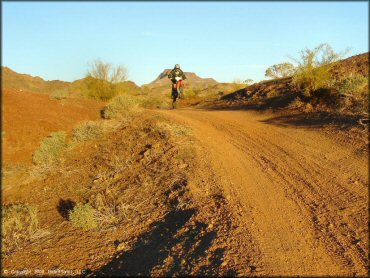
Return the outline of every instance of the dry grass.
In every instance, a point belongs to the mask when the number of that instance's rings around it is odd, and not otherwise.
[[[7,253],[19,248],[31,239],[31,238],[38,230],[38,216],[37,218],[38,209],[34,206],[26,204],[11,204],[9,205],[2,206],[2,228],[3,248],[3,252]]]
[[[54,132],[42,140],[38,148],[35,152],[33,156],[33,160],[34,164],[42,166],[49,167],[55,162],[59,160],[62,153],[66,146],[66,135],[67,135],[65,131],[57,131],[59,132]]]
[[[138,110],[139,106],[139,102],[138,102],[137,98],[134,97],[129,95],[123,94],[113,98],[105,108],[104,107],[103,113],[103,117],[106,119],[111,119],[118,118],[130,115],[132,113]]]
[[[73,130],[73,134],[72,139],[75,142],[82,142],[95,139],[100,137],[104,132],[104,128],[102,124],[102,123],[94,121],[88,121],[80,124]]]
[[[67,91],[63,90],[56,90],[51,93],[50,93],[49,97],[52,99],[56,99],[59,100],[68,98],[70,95],[71,94]]]
[[[191,127],[168,122],[166,121],[162,121],[158,123],[158,127],[161,129],[168,131],[169,131],[172,136],[177,136],[175,137],[184,136],[190,136],[192,135],[192,131]]]

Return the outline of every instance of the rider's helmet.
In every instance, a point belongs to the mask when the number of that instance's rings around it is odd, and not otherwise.
[[[180,69],[180,65],[178,64],[176,64],[175,67],[175,69]]]

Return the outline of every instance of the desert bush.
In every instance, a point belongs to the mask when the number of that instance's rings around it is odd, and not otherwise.
[[[81,228],[84,230],[87,230],[95,228],[98,226],[98,222],[95,215],[96,211],[87,203],[87,204],[76,203],[78,204],[70,211],[69,215],[69,219],[74,226]]]
[[[339,93],[343,98],[341,106],[341,110],[346,110],[355,113],[366,114],[368,111],[369,103],[370,101],[368,89],[368,77],[362,76],[364,75],[350,75],[342,78],[333,82],[333,86]]]
[[[188,88],[188,90],[187,88],[185,92],[184,90],[184,94],[187,98],[191,98],[197,96],[199,94],[199,90],[192,88]]]
[[[295,71],[295,68],[293,64],[289,63],[279,63],[281,64],[276,64],[266,69],[265,74],[266,77],[275,78],[283,78],[288,77],[293,75]]]
[[[331,46],[327,44],[321,44],[312,50],[309,49],[305,49],[300,52],[300,59],[294,59],[298,64],[296,72],[293,78],[293,83],[299,87],[307,96],[311,96],[313,92],[314,92],[322,88],[328,87],[332,78],[331,74],[331,70],[337,61],[342,58],[345,52],[341,53],[335,53]]]
[[[338,80],[334,82],[334,88],[336,88],[340,94],[345,95],[350,95],[359,97],[364,96],[369,93],[368,92],[368,77],[366,77],[362,75],[356,74],[358,75],[351,75],[344,78]]]
[[[249,85],[253,84],[253,79],[247,79],[243,81],[243,83],[249,86]]]
[[[109,63],[103,62],[98,59],[91,64],[85,82],[87,86],[88,90],[88,95],[93,98],[105,101],[110,99],[117,95],[119,88],[118,83],[126,80],[127,76],[127,71],[123,65],[115,66]]]
[[[109,63],[103,62],[99,59],[97,59],[90,65],[90,69],[88,73],[88,76],[93,77],[93,78],[106,81],[110,83],[117,83],[125,81],[127,78],[127,71],[125,67],[123,65],[115,66]]]
[[[103,110],[102,114],[103,118],[107,119],[116,118],[129,115],[129,114],[133,112],[137,109],[139,108],[139,103],[137,99],[129,95],[125,94],[121,95],[119,95],[113,98]]]
[[[192,133],[192,129],[188,126],[165,122],[159,122],[158,125],[159,128],[170,132],[172,136],[190,136]]]
[[[144,108],[150,108],[148,109],[157,108],[167,108],[170,104],[170,100],[171,99],[160,96],[146,96],[140,99],[140,106],[142,106]]]
[[[33,155],[33,164],[39,165],[48,166],[55,162],[59,159],[62,152],[66,146],[66,132],[62,131],[52,133],[47,137],[42,140],[38,148]]]
[[[102,135],[104,131],[104,129],[101,123],[92,121],[89,121],[82,123],[76,127],[73,131],[73,141],[77,142],[81,142],[90,140],[95,139]]]
[[[9,205],[2,206],[1,212],[2,220],[3,251],[7,252],[15,249],[19,247],[24,243],[28,241],[31,237],[38,229],[38,219],[37,215],[38,211],[36,207],[26,204],[11,204]]]
[[[104,227],[113,226],[119,223],[124,216],[120,212],[120,207],[117,202],[118,197],[113,194],[110,194],[106,192],[100,192],[94,196],[92,204],[96,212],[96,217],[98,221],[100,226]]]
[[[68,91],[62,90],[56,90],[52,92],[49,97],[52,99],[58,99],[56,100],[67,99],[65,98],[69,97],[70,93]]]
[[[340,108],[341,102],[341,98],[339,93],[336,89],[332,88],[321,88],[313,92],[313,96],[311,100],[311,103],[316,106],[320,105],[323,107],[329,108],[336,109]]]
[[[104,80],[93,78],[90,77],[85,80],[88,90],[88,96],[91,98],[99,100],[106,101],[111,99],[115,96],[116,96],[118,92],[116,87],[115,84],[110,83]]]

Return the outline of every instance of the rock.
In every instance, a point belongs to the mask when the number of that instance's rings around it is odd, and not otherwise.
[[[255,272],[257,269],[257,267],[252,265],[250,267],[251,272]]]
[[[117,251],[121,251],[128,250],[129,248],[128,244],[124,242],[122,242],[118,244],[116,248]]]

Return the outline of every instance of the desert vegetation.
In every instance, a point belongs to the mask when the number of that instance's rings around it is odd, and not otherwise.
[[[242,82],[248,86],[254,83],[253,79],[248,78],[244,80],[244,81]]]
[[[47,137],[42,140],[38,148],[35,152],[33,156],[33,160],[34,164],[42,166],[46,166],[50,165],[59,160],[62,152],[66,146],[66,137],[67,135],[65,131],[52,132],[48,137]]]
[[[292,58],[297,64],[295,72],[293,76],[293,83],[297,85],[299,89],[303,91],[307,96],[311,96],[314,92],[320,89],[328,87],[332,79],[332,75],[331,71],[338,61],[342,58],[346,52],[339,53],[334,51],[332,47],[328,44],[321,44],[313,49],[305,49],[300,52],[300,58]]]
[[[96,121],[89,121],[79,124],[73,131],[73,141],[78,142],[82,142],[90,140],[95,139],[102,135],[104,127],[103,126],[100,122]]]
[[[297,58],[290,57],[293,63],[286,62],[274,65],[266,69],[265,75],[273,79],[253,84],[243,90],[222,97],[223,99],[234,100],[240,98],[239,102],[246,102],[254,107],[267,108],[288,108],[292,111],[301,111],[306,113],[319,112],[329,113],[336,117],[347,117],[355,119],[368,117],[368,104],[369,100],[368,83],[368,65],[358,66],[369,57],[363,56],[357,65],[341,60],[348,51],[346,50],[339,52],[335,51],[329,44],[323,43],[312,49],[303,49]],[[352,68],[347,68],[350,64]]]
[[[38,209],[33,205],[18,203],[20,204],[12,204],[6,205],[1,207],[2,229],[2,244],[3,248],[2,252],[6,253],[11,252],[21,247],[25,244],[30,241],[32,237],[38,230]]]
[[[68,98],[71,94],[68,91],[59,89],[60,90],[56,90],[50,93],[50,95],[49,95],[51,99],[55,99],[60,100]]]
[[[117,118],[119,117],[126,116],[139,108],[139,104],[138,99],[133,96],[131,96],[127,94],[124,94],[117,96],[112,99],[103,110],[102,114],[103,118],[108,119]]]
[[[293,64],[285,62],[286,63],[282,63],[274,65],[265,70],[265,76],[271,78],[275,79],[278,78],[285,78],[291,76],[295,73],[295,68]]]
[[[77,227],[84,229],[82,230],[87,230],[91,229],[96,228],[98,224],[96,218],[95,214],[95,210],[87,203],[87,204],[78,203],[69,213],[69,219],[72,224],[73,225]]]
[[[104,62],[97,58],[91,65],[85,80],[87,87],[88,91],[88,95],[93,98],[105,101],[110,99],[117,95],[119,91],[118,84],[126,80],[127,78],[127,72],[126,68],[122,65],[114,66],[110,63]]]

